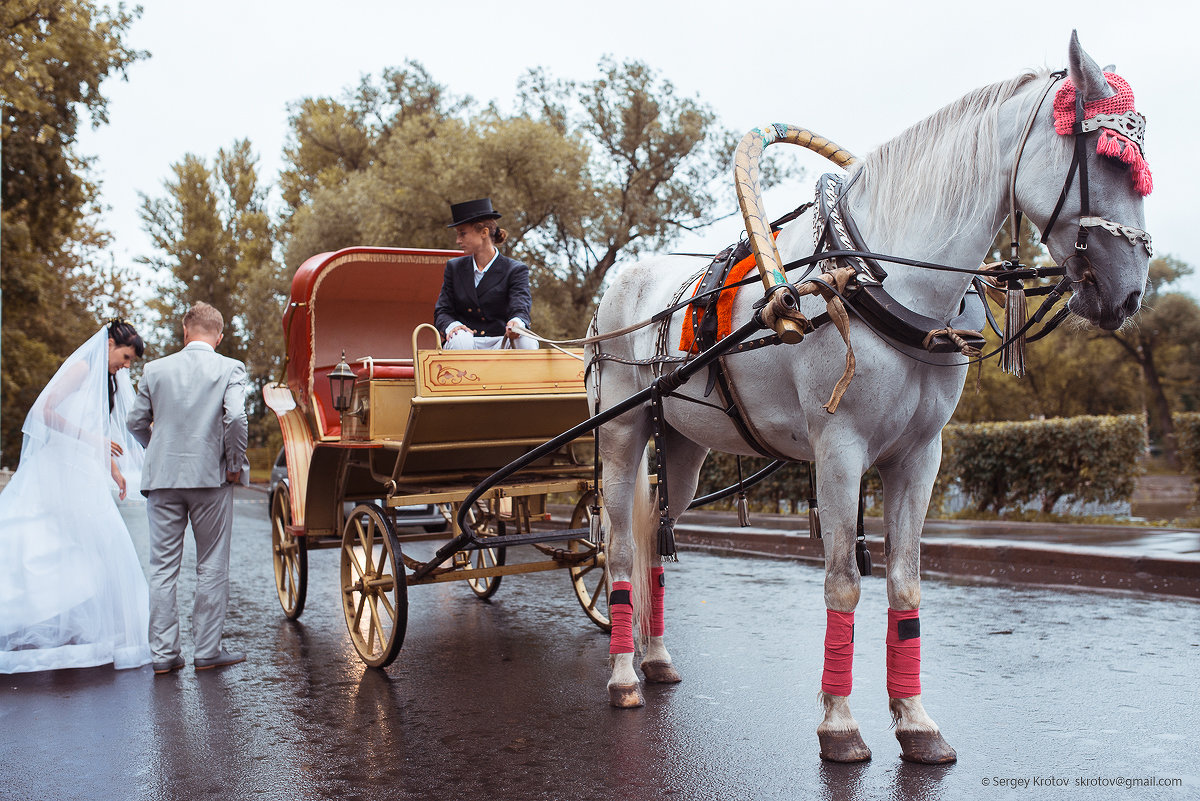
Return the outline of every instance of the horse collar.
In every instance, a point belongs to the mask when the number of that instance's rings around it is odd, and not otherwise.
[[[970,358],[977,356],[984,342],[981,332],[962,328],[959,318],[949,321],[937,320],[909,309],[894,299],[883,286],[888,274],[876,259],[864,256],[844,258],[855,270],[854,284],[847,293],[847,300],[858,316],[879,334],[912,348],[935,353],[960,353]],[[870,253],[851,215],[842,208],[840,202],[859,173],[847,183],[840,175],[824,174],[818,182],[819,213],[814,216],[815,239],[815,253],[820,254],[825,248]],[[837,269],[837,259],[827,259],[820,262],[822,271],[828,273]],[[815,326],[819,324],[822,316],[812,320]]]
[[[814,225],[815,246],[818,253],[822,248],[823,240],[827,240],[831,250],[856,250],[869,252],[851,216],[842,212],[841,201],[849,187],[842,176],[826,174],[819,179],[816,193],[819,200],[819,212],[813,217]],[[887,271],[873,258],[851,258],[846,260],[854,267],[858,282],[880,284],[887,276]],[[838,267],[834,260],[821,261],[821,272],[830,272]],[[860,173],[856,173],[850,184],[854,181]]]

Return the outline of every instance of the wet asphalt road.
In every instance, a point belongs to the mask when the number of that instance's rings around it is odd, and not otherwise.
[[[311,552],[309,599],[302,620],[289,624],[278,609],[271,569],[265,495],[238,491],[227,645],[249,651],[248,663],[197,675],[190,666],[168,677],[104,668],[0,677],[0,799],[860,799],[1199,798],[1200,790],[1200,603],[1177,598],[938,581],[923,582],[923,683],[926,706],[960,756],[957,765],[933,767],[904,764],[889,725],[884,682],[884,580],[867,579],[858,612],[853,709],[875,759],[855,767],[821,763],[815,734],[824,624],[820,569],[802,564],[685,553],[668,574],[668,643],[685,680],[675,687],[650,686],[643,710],[613,710],[605,698],[607,639],[581,614],[564,572],[507,577],[492,603],[479,602],[463,583],[412,588],[406,648],[386,673],[363,668],[352,650],[338,604],[336,550]],[[143,506],[122,509],[143,562],[147,548]],[[1180,787],[1078,785],[1096,780],[1182,780]],[[180,605],[189,610],[195,561],[187,554]],[[190,629],[184,615],[185,656],[190,659]],[[1067,787],[1046,787],[1046,779],[1067,780]]]

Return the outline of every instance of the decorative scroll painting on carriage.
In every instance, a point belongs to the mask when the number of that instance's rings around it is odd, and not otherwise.
[[[765,450],[786,459],[814,462],[826,557],[826,660],[821,692],[826,714],[818,727],[821,757],[836,762],[871,758],[850,710],[854,612],[861,590],[855,551],[860,476],[874,464],[883,478],[889,547],[886,566],[888,599],[887,684],[903,758],[920,762],[950,762],[957,757],[924,707],[920,690],[919,537],[940,458],[940,435],[963,389],[969,358],[890,340],[856,312],[845,322],[858,364],[843,365],[844,344],[833,326],[820,326],[800,342],[748,349],[721,357],[725,382],[708,398],[706,382],[660,379],[650,362],[677,355],[684,314],[676,314],[661,332],[650,326],[603,342],[607,358],[588,380],[603,412],[659,381],[663,397],[661,422],[646,404],[601,426],[600,445],[613,586],[610,701],[615,707],[644,704],[635,667],[632,627],[639,620],[648,642],[641,665],[647,681],[679,681],[664,638],[662,569],[653,565],[660,528],[686,510],[695,492],[700,468],[709,449],[750,456]],[[849,168],[834,205],[859,233],[855,246],[889,265],[883,284],[897,304],[950,330],[981,261],[1012,207],[1025,214],[1040,230],[1072,293],[1068,307],[1076,317],[1105,329],[1115,329],[1137,310],[1147,277],[1150,246],[1142,200],[1150,185],[1133,98],[1123,81],[1104,73],[1071,35],[1066,72],[1031,71],[970,93],[908,129]],[[688,256],[648,258],[622,270],[599,304],[595,333],[617,332],[666,308],[691,287],[702,264]],[[776,284],[786,264],[814,256],[814,234],[826,228],[818,208],[809,208],[771,241],[762,219],[746,221],[766,284]],[[660,515],[641,467],[649,431],[666,425],[665,477],[670,507]],[[753,318],[756,293],[743,291],[732,304],[731,324],[739,332]],[[810,321],[826,309],[819,297],[798,297],[795,312]],[[834,415],[824,402],[846,371],[853,376]],[[1065,130],[1056,127],[1056,110],[1070,114]],[[741,421],[732,420],[725,407],[738,407]]]
[[[283,322],[287,344],[287,383],[266,386],[263,397],[280,422],[284,443],[282,462],[272,487],[272,538],[277,589],[284,614],[293,620],[302,613],[306,598],[308,552],[319,548],[340,548],[343,609],[353,644],[366,665],[382,668],[395,659],[405,636],[408,585],[463,579],[480,598],[494,594],[503,575],[561,568],[569,570],[572,589],[591,622],[608,630],[603,542],[589,540],[583,508],[594,491],[590,448],[591,434],[541,458],[465,511],[470,531],[459,532],[456,516],[478,481],[588,417],[581,351],[445,351],[431,322],[446,259],[460,254],[450,251],[357,247],[311,257],[296,272]],[[564,493],[579,502],[570,530],[543,528],[547,493]],[[531,544],[548,558],[506,565],[505,547]],[[418,562],[406,542],[450,539],[434,557]]]

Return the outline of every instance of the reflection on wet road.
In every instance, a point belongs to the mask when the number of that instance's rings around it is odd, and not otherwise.
[[[106,668],[0,677],[0,797],[22,799],[452,799],[674,799],[1183,798],[1200,794],[1200,602],[1170,598],[926,580],[923,587],[924,702],[961,758],[955,766],[933,768],[902,763],[890,727],[884,682],[884,580],[867,579],[858,611],[853,709],[875,759],[859,767],[822,764],[815,735],[824,623],[821,570],[787,562],[723,558],[687,552],[668,571],[668,643],[685,680],[674,687],[649,686],[644,710],[620,711],[606,706],[607,640],[580,611],[564,572],[507,577],[492,602],[481,602],[461,583],[412,588],[406,647],[386,672],[364,669],[349,644],[339,604],[336,551],[312,552],[308,604],[299,622],[287,622],[277,608],[264,496],[245,491],[237,503],[228,643],[250,653],[246,664],[198,674],[189,667],[168,677]],[[1011,788],[997,779],[1182,778],[1183,787],[1125,790]],[[143,508],[123,508],[139,553],[147,553]],[[189,608],[195,562],[185,559],[181,607]],[[185,657],[191,634],[184,615]]]

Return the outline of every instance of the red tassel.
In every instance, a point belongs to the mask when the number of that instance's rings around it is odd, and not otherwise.
[[[1137,162],[1142,161],[1141,156],[1136,146],[1126,141],[1124,149],[1121,155],[1121,161],[1136,167]]]
[[[1152,175],[1149,169],[1147,168],[1136,172],[1135,179],[1135,189],[1140,195],[1145,196],[1151,194],[1153,187]]]
[[[1097,152],[1099,155],[1116,158],[1120,158],[1122,154],[1117,141],[1117,137],[1107,130],[1102,130],[1097,145]]]

